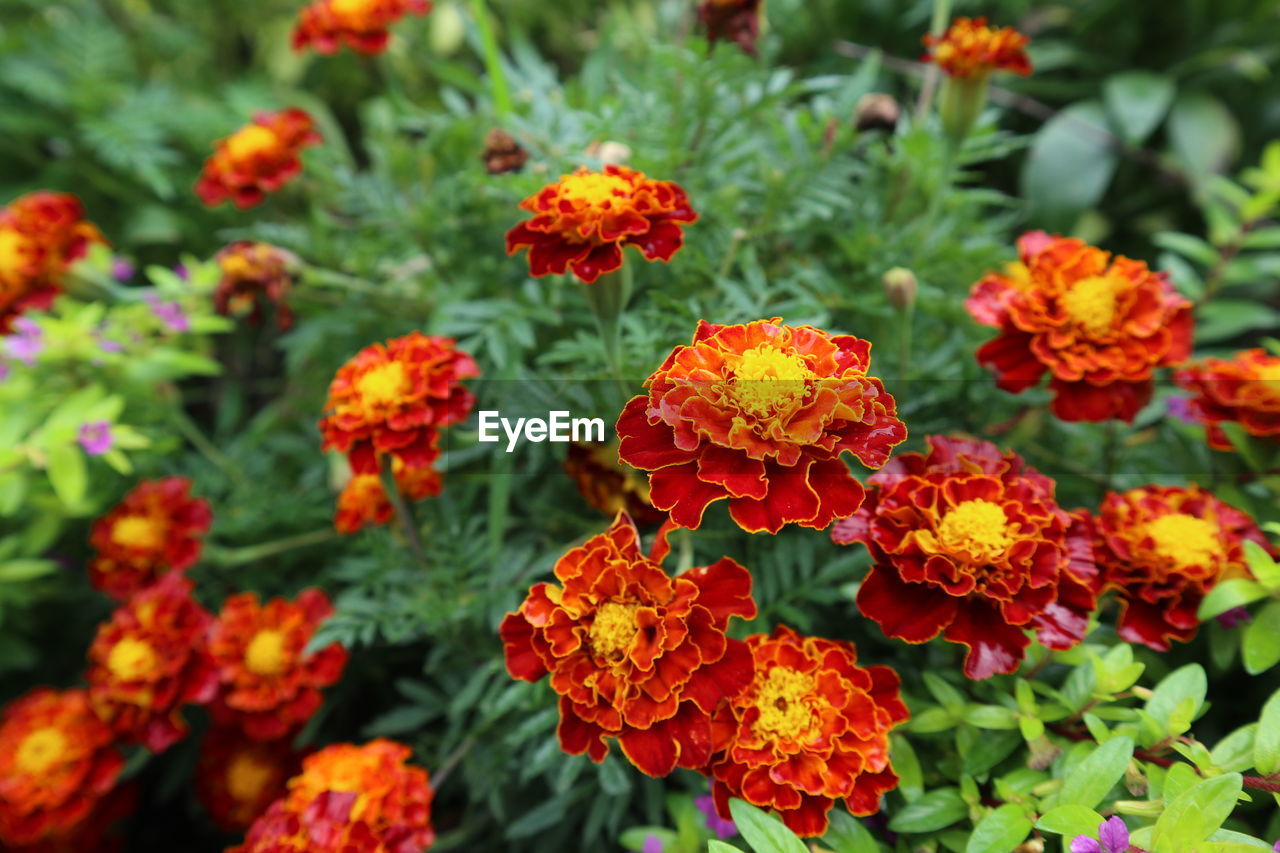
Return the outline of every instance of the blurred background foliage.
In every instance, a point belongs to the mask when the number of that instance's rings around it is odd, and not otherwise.
[[[559,752],[550,690],[511,681],[502,667],[495,624],[570,545],[604,526],[560,471],[562,447],[532,444],[507,457],[460,427],[448,436],[445,495],[418,507],[430,566],[413,566],[395,530],[327,536],[340,469],[321,455],[315,425],[332,371],[364,345],[416,329],[455,336],[481,363],[480,406],[521,415],[565,407],[612,422],[618,408],[591,317],[574,282],[529,279],[524,261],[505,257],[502,240],[522,198],[577,164],[599,165],[587,148],[609,140],[627,146],[631,165],[684,186],[702,217],[671,267],[636,264],[637,292],[624,319],[625,371],[639,383],[703,318],[727,324],[776,315],[872,339],[875,371],[898,398],[916,447],[928,433],[965,430],[1013,447],[1059,481],[1064,506],[1095,505],[1105,488],[1198,479],[1265,520],[1277,520],[1272,483],[1205,449],[1200,432],[1151,407],[1130,432],[1050,420],[1043,393],[1001,395],[971,357],[988,334],[970,321],[961,300],[981,273],[1012,258],[1014,236],[1032,227],[1069,232],[1172,270],[1180,288],[1206,302],[1212,333],[1199,350],[1235,349],[1280,327],[1280,242],[1241,240],[1271,213],[1244,209],[1267,142],[1280,136],[1280,3],[1275,0],[956,2],[956,14],[985,14],[1031,35],[1034,76],[998,79],[992,108],[952,163],[934,118],[914,115],[932,0],[770,0],[760,59],[702,43],[685,0],[491,1],[510,110],[485,62],[471,3],[439,0],[430,16],[401,21],[385,56],[316,58],[289,50],[294,0],[0,0],[0,201],[37,188],[76,192],[121,255],[161,267],[208,256],[232,239],[260,239],[295,251],[311,266],[294,292],[298,325],[282,335],[269,326],[191,335],[186,347],[218,355],[220,377],[165,379],[184,405],[136,424],[153,444],[132,456],[137,475],[187,474],[216,510],[212,544],[195,576],[207,605],[241,588],[284,594],[314,584],[336,593],[340,611],[325,633],[354,647],[352,666],[304,737],[325,741],[387,735],[408,740],[443,782],[436,804],[441,849],[608,849],[628,826],[667,823],[670,791],[703,792],[701,779],[646,780],[614,756],[598,767]],[[864,661],[909,661],[906,692],[929,701],[919,671],[955,669],[955,647],[904,648],[859,619],[851,601],[866,557],[817,535],[748,537],[719,514],[683,546],[684,568],[728,554],[754,570],[763,630],[775,623],[858,642]],[[95,461],[81,502],[60,508],[59,573],[0,584],[0,681],[8,698],[35,682],[73,683],[95,622],[108,612],[82,582],[88,524],[134,481]],[[201,207],[191,189],[205,155],[256,111],[292,105],[311,111],[325,135],[298,182],[249,213]],[[221,849],[186,789],[195,747],[191,741],[142,767],[147,818],[135,825],[133,850],[190,838],[190,850]],[[1138,649],[1152,683],[1186,661],[1211,659],[1209,695],[1231,683],[1233,704],[1202,724],[1210,742],[1254,718],[1268,691],[1240,678],[1232,643],[1215,630],[1163,657]],[[491,128],[507,129],[532,155],[523,174],[488,176],[480,156]],[[896,132],[856,130],[854,108],[866,92],[892,93],[905,108]],[[920,292],[909,315],[886,300],[880,278],[899,265],[915,272]],[[984,775],[1025,763],[1015,741],[986,768],[943,767],[941,773]],[[0,520],[0,536],[27,536],[40,503]]]

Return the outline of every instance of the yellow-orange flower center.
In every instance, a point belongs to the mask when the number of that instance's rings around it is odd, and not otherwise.
[[[1257,381],[1268,383],[1273,383],[1280,382],[1280,359],[1266,364],[1258,368],[1255,375]],[[0,273],[4,269],[0,267]]]
[[[256,633],[250,642],[245,653],[245,665],[250,672],[259,675],[277,675],[285,670],[289,663],[285,648],[285,635],[278,630],[265,629]]]
[[[606,658],[619,659],[626,654],[638,630],[636,618],[639,605],[614,602],[610,601],[603,604],[598,608],[588,634],[591,647],[596,654]]]
[[[411,387],[404,365],[397,361],[389,361],[370,369],[356,380],[356,389],[366,403],[373,405],[390,405],[401,400]]]
[[[961,502],[945,514],[937,528],[937,536],[943,548],[949,552],[963,552],[982,557],[990,557],[1003,552],[1013,543],[1012,529],[1004,510],[999,504],[980,498]]]
[[[632,192],[632,183],[621,176],[590,172],[568,175],[559,182],[559,199],[601,211],[613,209],[614,203],[620,199],[626,199]]]
[[[249,751],[242,751],[235,755],[228,767],[226,774],[226,783],[228,792],[233,799],[243,802],[252,802],[258,798],[272,777],[274,768],[270,763],[263,761],[260,757]]]
[[[0,229],[0,282],[5,279],[18,277],[25,265],[26,260],[24,251],[27,241],[22,235],[10,229]]]
[[[257,124],[251,124],[242,128],[226,140],[227,151],[233,160],[245,160],[266,152],[276,147],[279,141],[277,135],[270,129]]]
[[[1111,277],[1095,276],[1082,279],[1074,283],[1067,292],[1060,297],[1059,304],[1072,322],[1081,327],[1092,336],[1101,336],[1111,329],[1115,318],[1118,294],[1122,283]]]
[[[15,762],[19,770],[28,775],[40,775],[45,773],[64,757],[69,741],[64,732],[54,727],[45,727],[34,731],[27,735],[18,746],[15,756]]]
[[[1223,551],[1218,526],[1214,523],[1185,513],[1173,513],[1156,519],[1148,524],[1145,531],[1153,540],[1156,552],[1180,568],[1209,565]]]
[[[157,657],[153,648],[147,642],[126,636],[115,644],[108,655],[107,666],[113,676],[120,681],[136,680],[152,671],[157,664]]]
[[[156,551],[164,544],[165,526],[162,520],[152,516],[138,515],[127,515],[118,519],[111,528],[111,542],[123,547]]]
[[[762,737],[774,739],[804,740],[809,738],[816,723],[816,718],[810,705],[809,698],[815,690],[815,680],[813,676],[785,666],[774,666],[759,687],[755,704],[760,713],[753,727],[754,732]]]
[[[762,344],[743,353],[733,373],[732,388],[733,397],[741,406],[757,416],[766,416],[787,408],[801,401],[807,393],[807,383],[817,376],[799,355],[783,351],[768,344]]]

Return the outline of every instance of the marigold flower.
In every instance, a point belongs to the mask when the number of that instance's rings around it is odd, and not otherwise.
[[[975,285],[965,307],[979,323],[1000,329],[998,337],[978,349],[978,360],[996,373],[998,387],[1016,394],[1036,385],[1047,370],[1051,374],[1052,412],[1062,420],[1099,422],[1114,418],[1130,421],[1152,396],[1154,370],[1184,362],[1190,354],[1193,321],[1190,302],[1176,293],[1166,273],[1150,271],[1144,262],[1114,255],[1075,239],[1056,237],[1034,231],[1018,239],[1021,261],[1010,264],[1004,274],[990,273]]]
[[[668,262],[683,244],[683,226],[697,221],[699,217],[692,209],[684,190],[674,182],[650,180],[641,172],[619,165],[606,165],[601,173],[582,167],[524,200],[519,206],[535,216],[511,229],[505,237],[509,256],[527,248],[531,275],[538,277],[570,271],[587,285],[623,266],[623,247],[636,246],[646,260]]]
[[[559,739],[562,749],[575,756],[587,752],[592,760],[601,763],[610,749],[606,738],[617,738],[626,757],[648,776],[665,776],[677,766],[698,769],[707,763],[713,748],[710,716],[719,702],[743,689],[751,679],[751,657],[745,644],[724,635],[730,617],[755,618],[749,572],[730,558],[671,577],[659,566],[669,549],[661,534],[649,558],[640,553],[638,533],[632,520],[622,513],[608,530],[565,554],[553,569],[559,585],[537,583],[517,611],[507,614],[500,628],[509,674],[532,683],[549,674],[551,687],[560,697]]]
[[[38,688],[6,705],[0,718],[0,841],[6,848],[55,841],[76,833],[101,800],[113,789],[123,765],[123,757],[113,748],[114,733],[92,713],[85,690],[57,690]]]
[[[333,643],[310,654],[303,653],[319,625],[334,611],[327,596],[318,589],[306,589],[293,602],[277,597],[262,605],[254,592],[229,596],[209,634],[209,652],[216,666],[221,689],[210,709],[217,724],[238,726],[251,738],[262,741],[279,740],[296,732],[322,705],[321,689],[339,681],[349,656],[340,644]]]
[[[1161,652],[1170,649],[1170,640],[1190,641],[1200,625],[1196,614],[1204,597],[1219,581],[1250,576],[1242,547],[1245,540],[1252,540],[1270,552],[1272,547],[1250,517],[1193,485],[1185,488],[1148,486],[1105,496],[1094,519],[1095,555],[1105,589],[1115,590],[1120,603],[1118,635],[1128,643],[1142,643]]]
[[[708,41],[714,43],[721,40],[734,42],[747,54],[753,56],[757,54],[756,44],[759,38],[762,12],[762,0],[702,0],[697,9],[698,20],[705,29]]]
[[[216,206],[229,198],[237,208],[246,209],[261,203],[267,194],[278,190],[301,172],[300,152],[307,146],[319,143],[322,138],[315,129],[312,117],[300,108],[289,108],[278,111],[258,113],[252,121],[230,136],[216,143],[214,153],[207,160],[194,190],[206,206]]]
[[[190,481],[182,477],[169,477],[158,480],[142,481],[109,512],[94,522],[89,541],[98,553],[89,563],[89,578],[94,587],[121,601],[168,573],[185,571],[199,559],[202,538],[212,524],[212,514],[207,501],[190,497]]]
[[[191,581],[172,573],[132,597],[127,603],[116,609],[108,623],[102,623],[88,652],[89,701],[96,714],[124,740],[141,743],[153,753],[162,752],[184,737],[188,728],[181,711],[187,703],[207,704],[214,696],[218,685],[217,674],[207,648],[207,635],[212,616],[191,598]]]
[[[995,71],[1006,71],[1025,76],[1031,73],[1031,65],[1025,50],[1029,40],[1025,35],[1010,27],[994,29],[989,26],[986,17],[972,18],[958,16],[940,38],[931,34],[924,36],[923,42],[929,49],[922,61],[936,63],[948,76],[961,78],[983,76]]]
[[[275,801],[286,793],[286,781],[300,769],[300,756],[295,753],[287,740],[263,742],[247,738],[237,727],[213,727],[202,738],[195,780],[197,793],[215,824],[228,831],[243,831]]]
[[[367,524],[380,525],[388,523],[394,516],[394,508],[387,494],[380,474],[354,474],[339,495],[334,523],[338,533],[349,534],[357,532]],[[443,487],[441,475],[432,465],[439,454],[438,446],[433,436],[432,464],[408,469],[397,457],[392,457],[393,474],[400,493],[407,500],[418,501],[439,495]]]
[[[60,291],[61,277],[74,262],[85,256],[92,243],[107,244],[97,227],[84,220],[85,210],[74,195],[48,192],[36,192],[19,197],[0,210],[0,335],[7,334],[18,316],[30,309],[45,310]]]
[[[574,481],[580,493],[589,504],[609,517],[616,517],[619,512],[624,512],[639,524],[656,524],[666,519],[666,514],[654,508],[650,499],[650,490],[647,479],[632,468],[621,464],[618,459],[618,442],[602,445],[573,442],[569,446],[563,469]]]
[[[1220,450],[1232,450],[1233,446],[1219,424],[1223,422],[1239,423],[1248,434],[1261,438],[1274,439],[1280,435],[1280,358],[1259,348],[1238,352],[1230,359],[1210,358],[1191,364],[1175,373],[1178,385],[1196,394],[1188,403],[1189,412],[1193,419],[1205,425],[1208,446]]]
[[[853,643],[801,636],[788,627],[778,626],[771,635],[758,634],[747,638],[755,663],[751,687],[726,702],[717,713],[716,725],[732,732],[727,745],[709,767],[717,809],[722,817],[729,818],[728,800],[732,796],[777,811],[787,826],[800,836],[816,836],[825,833],[830,808],[841,799],[852,814],[862,816],[878,812],[881,795],[899,784],[889,758],[889,731],[908,718],[908,710],[899,697],[899,678],[892,669],[881,666],[859,667]]]
[[[879,623],[886,635],[922,644],[942,632],[945,640],[968,646],[964,669],[966,676],[977,679],[1017,670],[1029,641],[1025,631],[1036,631],[1040,642],[1053,649],[1067,649],[1082,641],[1095,603],[1096,575],[1086,513],[1067,513],[1055,503],[1055,484],[1011,452],[1005,454],[988,442],[930,436],[930,452],[899,455],[870,480],[875,487],[861,511],[833,527],[832,537],[838,544],[865,543],[874,564],[856,596],[860,612]]]
[[[649,394],[635,397],[626,406],[617,424],[621,461],[649,472],[653,506],[669,511],[676,526],[697,528],[709,503],[727,499],[730,515],[743,530],[776,532],[788,522],[819,529],[858,510],[865,492],[839,457],[848,451],[868,467],[879,468],[906,435],[906,426],[897,418],[895,403],[879,379],[868,375],[871,343],[853,336],[829,334],[810,326],[789,327],[774,319],[724,327],[701,321],[691,345],[677,347],[645,383]]]
[[[371,55],[380,54],[386,50],[390,36],[388,28],[408,14],[426,15],[433,5],[427,0],[315,0],[300,12],[298,21],[292,37],[293,49],[300,50],[311,47],[321,54],[329,55],[338,52],[343,44],[360,53]]]
[[[355,475],[379,473],[379,453],[386,453],[399,458],[407,468],[429,468],[438,454],[436,429],[465,420],[476,398],[460,381],[480,375],[472,356],[456,348],[454,339],[414,333],[368,346],[340,368],[331,384],[325,406],[329,413],[318,423],[324,439],[323,449],[335,449],[347,454]]]
[[[264,304],[269,303],[275,307],[277,327],[285,331],[293,325],[294,317],[288,302],[288,294],[301,261],[291,252],[265,243],[246,241],[236,241],[221,250],[214,256],[222,274],[213,296],[215,310],[222,315],[248,315],[248,323],[257,325],[260,321]]]

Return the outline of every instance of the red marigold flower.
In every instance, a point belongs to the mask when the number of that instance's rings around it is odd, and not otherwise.
[[[713,748],[710,715],[721,700],[742,690],[751,679],[751,654],[743,642],[725,637],[729,617],[755,618],[749,572],[730,558],[671,577],[659,566],[669,549],[662,534],[648,559],[640,551],[638,533],[632,520],[622,513],[607,531],[565,554],[553,568],[560,585],[537,583],[517,611],[507,614],[500,628],[509,674],[532,683],[549,674],[551,687],[560,697],[559,739],[563,750],[601,762],[610,749],[606,738],[617,737],[627,759],[648,776],[667,776],[676,766],[699,769],[707,763]]]
[[[76,833],[100,801],[113,789],[123,765],[122,757],[113,747],[114,733],[93,714],[84,689],[60,691],[39,687],[8,704],[0,717],[0,840],[6,848],[58,840]]]
[[[380,525],[388,523],[394,515],[394,508],[387,494],[380,474],[354,474],[339,495],[334,523],[338,533],[349,534],[357,532],[367,524]],[[397,457],[392,457],[393,474],[400,493],[407,500],[418,501],[439,495],[443,487],[441,474],[430,465],[408,469]],[[432,465],[440,453],[433,435]]]
[[[762,13],[762,0],[702,0],[697,9],[698,20],[705,29],[709,42],[723,40],[735,42],[747,55],[756,56],[756,43],[760,34],[760,20]]]
[[[1209,447],[1220,450],[1232,450],[1233,446],[1219,424],[1223,422],[1239,423],[1248,434],[1261,438],[1274,439],[1280,435],[1280,358],[1260,348],[1240,352],[1230,359],[1210,358],[1191,364],[1175,373],[1177,384],[1197,395],[1189,401],[1190,414],[1204,426]]]
[[[746,639],[754,658],[754,679],[749,688],[722,705],[716,716],[716,726],[730,732],[729,741],[709,768],[719,816],[729,818],[728,799],[738,797],[758,806],[776,810],[790,830],[803,837],[824,834],[830,808],[841,799],[852,814],[862,816],[878,812],[881,795],[899,784],[889,758],[889,731],[908,718],[908,710],[899,697],[899,678],[891,668],[881,666],[859,667],[853,643],[801,636],[788,627],[778,626],[771,635],[757,634]]]
[[[286,793],[286,781],[300,769],[300,756],[294,752],[287,739],[266,743],[247,738],[237,727],[214,727],[203,736],[195,778],[197,793],[215,824],[228,831],[243,831],[274,802]]]
[[[190,497],[191,481],[182,477],[169,477],[158,480],[142,481],[109,512],[94,522],[89,541],[98,553],[89,563],[89,578],[94,587],[120,601],[127,598],[167,573],[184,571],[198,560],[201,549],[201,538],[211,525],[212,515],[207,501]]]
[[[1114,255],[1076,240],[1032,231],[1018,240],[1021,260],[1009,265],[1005,274],[988,273],[973,289],[965,307],[978,322],[1001,330],[997,337],[977,350],[978,360],[997,374],[997,386],[1015,394],[1037,385],[1045,371],[1051,373],[1052,411],[1061,420],[1098,422],[1114,418],[1130,421],[1152,396],[1154,370],[1181,363],[1189,357],[1192,335],[1192,304],[1175,291],[1166,273],[1151,271],[1144,262]]]
[[[370,55],[380,54],[386,50],[390,36],[388,28],[408,14],[426,15],[433,5],[427,0],[315,0],[300,12],[292,40],[295,51],[311,47],[321,54],[335,54],[345,44],[355,51]]]
[[[1249,576],[1242,543],[1250,539],[1271,552],[1271,546],[1250,517],[1192,484],[1189,488],[1150,486],[1105,495],[1094,521],[1095,555],[1105,589],[1115,590],[1120,601],[1119,636],[1128,643],[1142,643],[1161,652],[1170,649],[1170,640],[1190,641],[1200,625],[1196,614],[1204,597],[1219,581]]]
[[[436,429],[464,421],[474,404],[476,396],[461,384],[461,380],[478,376],[480,371],[470,355],[456,348],[454,339],[413,333],[369,346],[340,368],[330,386],[325,407],[329,413],[319,423],[325,450],[336,449],[348,455],[354,474],[378,474],[380,452],[399,458],[408,469],[430,467],[438,454]]]
[[[683,226],[697,221],[699,217],[692,209],[684,190],[674,182],[650,180],[641,172],[619,165],[606,165],[601,173],[582,167],[524,200],[519,207],[535,215],[511,229],[505,237],[509,256],[527,248],[531,274],[536,277],[570,271],[587,285],[623,266],[623,247],[636,246],[646,260],[668,262],[683,245]]]
[[[247,241],[236,241],[214,255],[222,274],[213,296],[215,310],[222,315],[248,315],[248,322],[254,325],[259,324],[264,304],[269,303],[275,306],[277,327],[285,331],[292,326],[294,317],[287,300],[300,260],[293,253],[266,243]]]
[[[676,526],[697,528],[709,503],[727,498],[730,515],[743,530],[776,532],[787,522],[822,530],[834,519],[850,516],[862,504],[864,490],[839,457],[848,451],[871,469],[884,465],[893,447],[906,439],[906,428],[896,415],[895,403],[879,379],[868,375],[871,343],[853,336],[829,334],[810,326],[786,327],[777,317],[744,325],[720,326],[701,321],[691,345],[677,347],[645,384],[650,391],[629,401],[617,423],[621,461],[650,473],[651,499],[656,508],[669,511]]]
[[[217,674],[207,648],[207,636],[212,616],[191,598],[191,582],[177,574],[170,574],[135,595],[125,604],[115,610],[110,621],[101,625],[88,652],[90,666],[87,676],[90,704],[99,717],[126,741],[139,742],[154,753],[162,752],[186,735],[187,725],[181,713],[187,703],[207,704],[214,696],[218,685]]]
[[[1017,670],[1029,642],[1026,631],[1036,631],[1040,642],[1053,649],[1067,649],[1081,642],[1096,601],[1096,573],[1086,513],[1063,511],[1055,501],[1055,484],[1011,452],[1005,454],[988,442],[930,436],[930,452],[899,455],[869,481],[876,487],[859,513],[833,527],[832,537],[838,544],[864,543],[874,563],[856,598],[860,612],[879,623],[886,635],[921,644],[942,633],[945,640],[968,646],[964,669],[968,678],[980,679]]]
[[[0,210],[0,335],[10,333],[14,319],[29,309],[46,310],[60,291],[61,277],[71,265],[86,254],[91,243],[107,244],[99,230],[85,219],[83,206],[74,195],[48,192],[36,192],[17,198]]]
[[[306,589],[293,602],[277,597],[262,605],[254,592],[229,596],[209,634],[209,652],[216,666],[221,689],[210,709],[217,724],[238,726],[251,738],[262,741],[279,740],[296,732],[322,705],[321,689],[339,681],[349,656],[340,644],[333,643],[311,654],[303,653],[319,625],[334,612],[327,596],[318,589]]]
[[[1006,71],[1025,76],[1031,73],[1031,65],[1025,50],[1029,40],[1025,35],[1010,27],[994,29],[989,26],[986,17],[973,18],[957,17],[941,37],[926,35],[922,40],[929,49],[922,61],[935,63],[950,77],[971,77],[984,76],[994,71]]]
[[[574,481],[580,493],[589,504],[609,517],[616,517],[619,512],[624,512],[640,524],[656,524],[666,519],[666,514],[654,508],[650,499],[650,489],[646,478],[630,467],[622,465],[618,459],[618,442],[602,445],[573,442],[569,446],[564,466],[565,471]]]
[[[288,108],[280,111],[258,113],[252,122],[216,144],[214,154],[207,159],[195,189],[205,206],[216,206],[229,198],[237,208],[246,209],[261,203],[267,193],[275,192],[301,172],[300,152],[306,147],[322,141],[311,116],[300,108]]]

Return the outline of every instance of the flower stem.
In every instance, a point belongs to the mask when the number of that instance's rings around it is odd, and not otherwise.
[[[335,530],[326,528],[240,548],[230,549],[216,549],[210,548],[208,552],[212,562],[224,567],[233,567],[257,561],[293,550],[327,542],[340,537]]]
[[[931,106],[933,97],[940,75],[940,70],[936,64],[930,64],[925,73],[925,77],[916,108],[916,116],[918,120],[923,118],[928,112]],[[933,11],[930,28],[930,34],[936,38],[942,35],[945,31],[950,18],[952,0],[934,0]]]
[[[623,355],[620,320],[632,288],[632,271],[625,263],[618,271],[601,277],[593,284],[582,284],[584,297],[597,322],[605,360],[609,370],[625,397],[628,387],[623,371]]]
[[[512,111],[512,103],[509,88],[501,63],[501,57],[488,11],[483,0],[469,0],[482,45],[484,63],[491,82],[495,113],[500,119]]]
[[[908,304],[899,313],[898,366],[898,381],[903,388],[908,381],[911,368],[912,352],[912,339],[914,308],[914,304]]]
[[[400,490],[394,475],[392,457],[386,457],[387,461],[382,469],[381,474],[384,490],[400,523],[410,549],[416,561],[425,572],[429,568],[418,529],[409,506]]]

